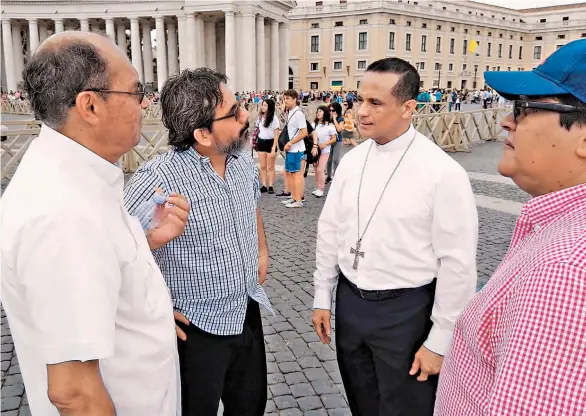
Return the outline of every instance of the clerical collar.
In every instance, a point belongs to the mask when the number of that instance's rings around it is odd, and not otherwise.
[[[415,132],[413,125],[410,125],[409,129],[405,133],[398,137],[383,145],[380,145],[374,142],[376,151],[381,153],[394,152],[398,150],[404,150],[409,144],[412,139],[413,139]]]

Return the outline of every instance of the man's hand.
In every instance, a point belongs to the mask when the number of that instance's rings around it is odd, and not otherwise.
[[[166,203],[156,209],[160,211],[155,213],[155,216],[160,216],[161,220],[159,224],[153,229],[147,232],[147,239],[151,250],[155,250],[163,246],[172,240],[183,234],[187,222],[190,207],[186,198],[176,193],[171,193]]]
[[[288,142],[284,147],[284,151],[289,151],[289,150],[291,147],[291,142]]]
[[[190,321],[181,313],[177,311],[174,311],[174,317],[175,321],[178,321],[188,326],[190,325]],[[177,337],[181,339],[182,341],[186,341],[187,337],[183,330],[177,325],[176,326],[176,331]]]
[[[429,375],[434,375],[439,374],[443,361],[444,357],[429,350],[426,347],[422,346],[416,354],[409,374],[414,376],[419,371],[421,372],[417,378],[418,381],[426,381]]]
[[[331,341],[331,311],[323,309],[315,309],[313,315],[312,321],[314,326],[314,330],[320,339],[324,344],[329,344]]]
[[[260,254],[259,257],[259,264],[258,268],[259,282],[262,285],[265,281],[267,277],[269,265],[269,258],[268,254]]]

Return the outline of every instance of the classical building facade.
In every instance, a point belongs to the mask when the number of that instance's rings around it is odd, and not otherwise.
[[[409,61],[418,68],[421,76],[421,86],[425,88],[480,88],[484,86],[483,72],[489,70],[530,70],[538,65],[557,48],[572,40],[586,36],[586,3],[520,10],[516,10],[467,1],[364,0],[360,1],[342,0],[302,1],[290,12],[291,40],[290,74],[296,88],[325,90],[332,88],[356,89],[367,66],[379,58],[397,56]],[[474,40],[480,45],[471,53],[470,46]]]
[[[49,35],[67,30],[98,31],[106,33],[122,48],[128,50],[128,54],[142,81],[154,89],[160,88],[169,75],[177,73],[180,69],[205,66],[225,72],[234,91],[283,90],[289,86],[289,12],[296,4],[292,1],[166,0],[4,0],[1,5],[2,87],[7,90],[16,90],[22,80],[22,70],[28,58]]]

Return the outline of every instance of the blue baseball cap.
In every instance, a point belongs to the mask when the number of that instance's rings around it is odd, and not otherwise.
[[[505,98],[510,100],[519,99],[519,95],[534,96],[554,96],[570,94],[586,104],[586,39],[579,39],[565,45],[553,53],[541,64],[532,71],[489,71],[484,73],[486,83]]]

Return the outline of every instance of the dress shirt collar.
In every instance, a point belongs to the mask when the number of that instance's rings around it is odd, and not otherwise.
[[[76,165],[92,171],[95,175],[105,182],[107,186],[115,190],[117,194],[122,195],[124,184],[124,177],[120,168],[68,137],[43,124],[38,138],[48,146],[53,154],[57,153],[68,163],[72,162]]]
[[[554,220],[560,214],[570,211],[577,206],[586,202],[586,184],[581,184],[572,187],[535,197],[525,204],[522,209],[521,214],[525,216],[534,224],[538,224],[542,226],[546,225]]]
[[[414,137],[416,133],[415,128],[411,124],[409,129],[404,133],[396,138],[387,143],[383,145],[379,145],[374,141],[374,147],[377,152],[382,153],[390,153],[398,151],[403,151],[409,144]]]
[[[193,146],[183,152],[189,157],[193,159],[200,164],[210,164],[210,160],[208,156],[201,155]],[[232,159],[236,159],[240,156],[237,154],[229,154],[226,163],[228,164]],[[178,152],[177,149],[176,152]]]

